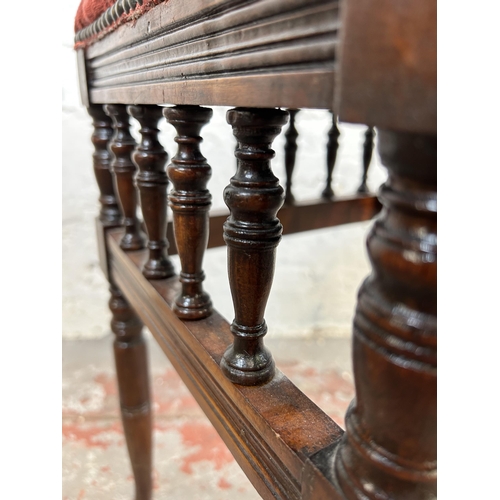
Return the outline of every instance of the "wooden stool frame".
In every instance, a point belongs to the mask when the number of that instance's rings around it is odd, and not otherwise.
[[[116,363],[123,423],[136,483],[136,500],[151,499],[151,411],[145,347],[140,328],[146,324],[263,499],[430,499],[436,497],[436,215],[436,2],[408,0],[403,9],[396,0],[347,0],[339,6],[336,0],[171,0],[153,8],[134,23],[125,25],[78,52],[81,97],[94,121],[94,167],[100,191],[101,212],[97,220],[101,266],[110,283]],[[366,174],[373,148],[374,126],[377,130],[379,153],[390,174],[378,197],[383,208],[366,242],[373,271],[360,288],[353,332],[353,356],[356,396],[347,413],[345,432],[292,384],[275,366],[271,353],[265,346],[265,308],[274,273],[275,251],[283,232],[287,233],[370,219],[380,208],[377,200],[366,193]],[[300,107],[333,110],[328,147],[327,182],[320,198],[310,203],[294,203],[291,187],[297,136],[292,120]],[[232,106],[226,117],[236,139],[237,170],[224,192],[229,213],[211,214],[208,181],[213,171],[202,153],[201,129],[209,123],[212,105]],[[365,167],[358,195],[336,199],[330,187],[338,139],[337,119],[368,125],[363,158]],[[219,315],[203,285],[203,255],[206,247],[228,245],[228,266],[235,316],[231,324]],[[283,190],[271,169],[272,143],[291,117],[287,134],[287,182]],[[169,160],[157,138],[159,119],[166,119],[177,131],[178,152]],[[128,115],[140,120],[142,142],[136,146],[129,132]],[[182,268],[176,277],[168,255],[178,251]],[[144,223],[136,215],[140,198]],[[174,214],[170,224],[167,219],[167,204]],[[166,186],[170,181],[173,188],[167,201]]]

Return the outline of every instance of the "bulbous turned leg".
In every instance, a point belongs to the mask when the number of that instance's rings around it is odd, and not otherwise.
[[[332,187],[331,188],[334,166],[335,166],[338,147],[338,138],[340,134],[337,124],[337,116],[330,111],[332,114],[332,125],[328,133],[327,152],[326,165],[327,163],[327,177],[324,190],[321,194],[322,198],[329,199],[333,198],[334,194]]]
[[[388,169],[388,179],[381,189],[380,198],[385,208],[375,223],[367,240],[368,253],[372,266],[372,274],[366,279],[359,292],[353,335],[353,358],[356,398],[346,415],[346,431],[334,458],[334,476],[345,499],[374,499],[428,500],[436,498],[437,445],[436,440],[436,375],[437,371],[436,290],[437,252],[436,137],[379,130],[379,149],[383,163]]]
[[[131,155],[135,148],[135,142],[129,131],[129,117],[127,113],[125,105],[118,104],[108,105],[104,106],[105,113],[113,119],[114,131],[110,144],[110,148],[114,156],[111,166],[115,176],[116,191],[118,195],[123,217],[123,225],[125,230],[125,234],[120,242],[120,247],[126,251],[138,250],[144,248],[144,238],[140,228],[140,223],[137,217],[137,192],[134,182],[134,177],[137,169],[132,160]]]
[[[363,146],[363,169],[362,180],[360,185],[358,189],[358,193],[364,194],[369,192],[367,185],[367,179],[369,167],[371,163],[372,155],[374,147],[374,142],[375,132],[373,127],[368,127],[365,133],[365,140]]]
[[[238,165],[237,172],[224,192],[225,202],[231,213],[224,226],[224,236],[228,249],[228,265],[229,279],[235,312],[235,318],[230,328],[235,340],[226,351],[221,362],[221,370],[233,382],[244,385],[257,385],[269,381],[274,375],[274,361],[270,352],[264,347],[263,338],[267,331],[264,314],[273,279],[276,248],[281,238],[282,226],[276,215],[284,200],[283,190],[270,168],[270,161],[274,156],[274,152],[270,147],[274,139],[280,132],[287,119],[288,113],[277,109],[259,109],[238,108],[227,111],[227,119],[239,144],[236,154]]]
[[[112,331],[115,335],[114,351],[119,393],[121,413],[125,436],[135,481],[136,500],[150,500],[152,495],[152,422],[146,346],[142,334],[142,323],[131,308],[120,290],[115,286],[110,286],[111,296],[109,304],[113,316],[111,324]]]
[[[173,212],[174,233],[182,270],[179,278],[182,285],[181,293],[176,298],[173,309],[178,317],[185,320],[193,320],[205,318],[212,313],[212,305],[210,297],[203,289],[202,283],[205,277],[202,267],[203,256],[208,243],[209,229],[209,210],[211,203],[211,196],[207,188],[207,184],[211,176],[211,168],[207,163],[200,150],[201,137],[200,132],[202,127],[208,123],[213,114],[211,109],[197,106],[176,106],[171,108],[165,108],[163,112],[168,122],[175,127],[178,135],[175,139],[178,145],[178,150],[167,170],[174,188],[169,196],[169,202]]]
[[[166,252],[168,245],[166,237],[167,225],[167,190],[168,180],[165,170],[165,166],[168,156],[158,139],[159,131],[157,127],[159,121],[162,117],[162,109],[158,106],[136,106],[127,106],[128,113],[139,121],[141,127],[140,131],[142,138],[141,144],[137,146],[132,156],[135,163],[138,167],[137,183],[140,195],[142,212],[148,236],[149,257],[143,268],[143,275],[149,279],[163,279],[174,275],[174,268]]]
[[[297,142],[298,132],[295,127],[295,117],[299,110],[297,109],[288,109],[289,117],[290,117],[289,124],[285,137],[286,140],[284,149],[285,151],[285,168],[286,174],[285,197],[285,204],[293,204],[295,200],[292,191],[292,178],[296,160]]]

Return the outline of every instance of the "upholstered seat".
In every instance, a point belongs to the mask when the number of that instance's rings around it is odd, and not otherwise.
[[[166,0],[82,0],[78,8],[75,19],[75,48],[82,48],[99,39],[123,24],[135,20],[156,5]]]

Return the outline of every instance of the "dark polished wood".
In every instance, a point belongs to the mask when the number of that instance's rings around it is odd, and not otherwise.
[[[238,169],[224,193],[224,200],[231,213],[224,226],[224,238],[228,247],[228,274],[235,312],[231,330],[234,336],[233,344],[227,349],[221,362],[222,371],[233,382],[244,385],[255,385],[267,382],[274,376],[274,361],[270,352],[264,347],[263,338],[267,331],[264,315],[274,273],[276,247],[281,239],[282,227],[276,215],[284,200],[283,189],[271,170],[270,161],[276,153],[269,147],[287,120],[288,112],[276,109],[237,108],[227,111],[227,119],[240,146],[237,150]]]
[[[140,195],[142,213],[148,236],[147,246],[149,250],[149,258],[144,267],[143,272],[144,276],[149,279],[162,279],[174,275],[173,265],[166,254],[168,243],[166,238],[167,220],[167,189],[168,179],[165,169],[168,155],[158,139],[158,123],[162,116],[162,109],[158,106],[127,106],[127,112],[140,122],[141,127],[140,131],[142,138],[141,142],[134,151],[132,157],[139,170],[136,180]]]
[[[194,0],[164,2],[78,53],[83,102],[114,104],[119,111],[127,104],[244,106],[227,114],[237,140],[238,168],[224,194],[231,213],[223,229],[228,248],[230,286],[236,314],[231,326],[214,310],[210,316],[196,321],[183,321],[171,310],[182,286],[177,277],[148,281],[140,272],[149,256],[146,249],[126,253],[118,243],[125,231],[139,233],[137,218],[131,226],[137,205],[130,166],[120,181],[120,164],[116,169],[118,186],[124,181],[130,195],[119,193],[127,230],[108,228],[100,232],[112,280],[124,293],[115,299],[116,332],[126,332],[116,359],[140,350],[140,327],[127,302],[145,322],[261,496],[270,500],[429,500],[436,498],[436,327],[436,0],[348,0],[339,12],[338,0]],[[271,143],[286,119],[280,108],[332,109],[339,120],[377,128],[382,160],[389,170],[389,178],[380,195],[384,208],[367,241],[373,271],[360,290],[354,325],[353,348],[356,397],[347,415],[345,433],[278,371],[263,344],[265,307],[273,279],[275,250],[281,236],[280,218],[286,233],[370,218],[381,206],[363,191],[348,199],[336,198],[328,191],[322,201],[288,204],[277,214],[284,194],[270,168]],[[147,425],[135,428],[124,420],[133,463],[149,468]],[[117,363],[121,387],[144,382],[146,370],[137,359]],[[221,213],[210,219],[209,247],[220,244]],[[119,393],[138,423],[144,398],[127,399],[133,392]],[[150,472],[137,475],[138,494],[150,494]],[[120,118],[114,134],[129,143],[128,118]],[[365,137],[364,185],[374,139]],[[116,156],[130,163],[130,150],[117,148]],[[329,166],[336,147],[336,132],[332,126]]]
[[[125,228],[125,233],[121,242],[121,245],[124,250],[137,250],[144,247],[144,238],[141,232],[139,221],[137,217],[137,191],[134,182],[134,177],[137,169],[132,160],[131,155],[135,148],[136,144],[130,133],[129,126],[129,117],[127,113],[126,105],[104,105],[105,113],[113,119],[114,131],[110,144],[110,149],[114,155],[114,158],[111,165],[115,176],[116,188],[123,216],[122,224]]]
[[[337,72],[334,106],[341,122],[350,122],[394,130],[418,133],[435,134],[437,129],[437,0],[431,0],[383,0],[349,0],[342,5],[342,26],[339,43],[342,47],[342,61]]]
[[[233,339],[229,324],[215,309],[210,317],[196,321],[181,321],[173,311],[173,304],[181,286],[177,278],[149,281],[142,276],[141,270],[147,258],[146,250],[126,254],[118,245],[123,230],[116,229],[108,235],[113,277],[155,338],[258,492],[265,500],[300,500],[302,477],[305,464],[319,451],[338,441],[343,433],[342,429],[277,369],[273,382],[256,387],[234,384],[222,375],[220,363],[227,346]]]
[[[211,168],[207,163],[200,150],[201,137],[200,132],[202,127],[208,123],[213,113],[211,109],[197,106],[177,106],[170,108],[165,108],[163,113],[169,123],[175,127],[177,134],[175,140],[179,148],[168,168],[168,175],[173,185],[173,189],[169,196],[169,203],[173,212],[173,222],[176,245],[182,268],[179,279],[183,287],[174,304],[174,310],[178,317],[187,320],[203,319],[211,314],[212,308],[210,297],[203,289],[202,283],[205,277],[202,267],[204,253],[208,243],[209,229],[208,212],[211,205],[211,195],[206,187],[211,175]]]
[[[368,237],[367,246],[373,270],[360,289],[354,323],[353,356],[356,398],[346,415],[346,433],[336,454],[334,465],[335,479],[346,499],[371,499],[390,498],[423,500],[436,497],[436,463],[437,458],[436,399],[437,338],[436,334],[437,210],[436,184],[437,148],[436,137],[379,130],[379,148],[383,164],[388,168],[389,176],[379,195],[385,208]]]
[[[133,25],[127,24],[86,49],[87,80],[91,102],[151,104],[195,104],[232,106],[314,108],[332,108],[338,33],[340,23],[338,0],[261,0],[255,2],[244,0],[192,0],[188,2],[171,1],[162,3],[140,17]]]
[[[99,214],[99,219],[104,227],[115,227],[119,225],[121,220],[121,215],[114,189],[113,174],[111,170],[111,164],[113,157],[108,148],[113,132],[112,120],[104,111],[102,105],[97,105],[93,104],[87,108],[88,112],[92,118],[94,130],[91,139],[94,146],[93,161],[93,165],[95,176],[100,193],[99,200],[101,206]]]
[[[332,187],[331,188],[333,172],[336,161],[338,146],[338,137],[340,136],[340,132],[337,125],[337,117],[332,111],[332,125],[328,133],[327,152],[327,157],[326,161],[327,169],[327,176],[324,190],[322,192],[322,197],[327,199],[331,199],[334,195]]]
[[[381,205],[376,196],[372,195],[338,196],[331,200],[320,199],[296,201],[293,205],[283,205],[278,213],[284,235],[369,220],[379,213]],[[229,214],[227,210],[222,209],[210,212],[209,223],[209,236],[207,248],[225,246],[223,234],[223,225],[226,221]],[[172,221],[170,221],[167,228],[167,236],[170,242],[169,254],[177,254]]]
[[[299,110],[297,109],[288,109],[289,117],[289,125],[286,133],[285,134],[285,145],[284,149],[285,153],[285,169],[286,173],[285,194],[285,204],[293,204],[295,200],[292,191],[292,179],[296,158],[298,130],[295,127],[295,117]]]
[[[368,127],[365,133],[365,140],[363,146],[363,155],[362,159],[363,163],[363,169],[362,180],[360,185],[358,189],[358,193],[368,193],[369,191],[367,183],[368,172],[372,157],[374,147],[374,143],[375,131],[373,127]]]
[[[122,293],[116,286],[112,285],[110,289],[111,295],[109,306],[113,316],[111,324],[111,329],[115,335],[114,346],[114,352],[118,384],[121,414],[126,441],[135,481],[135,500],[150,500],[152,495],[152,422],[146,346],[142,334],[142,323],[131,308]]]

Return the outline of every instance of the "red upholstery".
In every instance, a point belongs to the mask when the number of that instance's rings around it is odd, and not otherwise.
[[[127,1],[125,5],[121,1],[118,10],[110,9],[118,0],[81,0],[75,19],[75,49],[82,49],[88,46],[97,40],[102,38],[123,24],[133,22],[156,5],[169,0],[143,0],[139,3],[137,0],[133,1]],[[101,20],[96,24],[94,21]],[[101,15],[107,12],[105,16]]]
[[[82,0],[78,8],[75,19],[75,24],[74,26],[75,32],[80,30],[88,26],[110,7],[115,3],[115,0]]]

